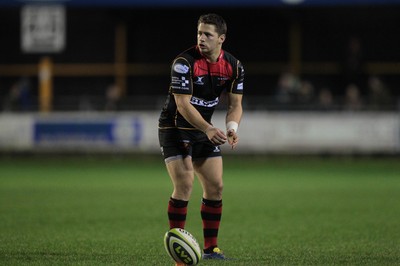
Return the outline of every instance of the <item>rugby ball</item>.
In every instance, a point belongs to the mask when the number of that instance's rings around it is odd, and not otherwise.
[[[187,265],[197,265],[201,258],[202,253],[199,244],[193,235],[187,231],[183,229],[179,228],[173,228],[166,232],[164,239],[164,245],[167,252],[172,259],[179,263],[183,263]]]

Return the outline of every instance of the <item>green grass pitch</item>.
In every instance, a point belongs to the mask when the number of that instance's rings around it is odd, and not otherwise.
[[[400,265],[400,164],[398,158],[367,158],[265,157],[239,156],[226,158],[225,163],[224,211],[221,224],[219,244],[227,256],[236,259],[224,262],[201,261],[200,265]],[[163,237],[168,228],[166,209],[172,187],[161,157],[111,156],[97,156],[60,157],[40,156],[12,158],[0,157],[0,265],[173,265],[163,246]],[[189,205],[187,228],[202,244],[201,222],[199,213],[201,193],[199,184],[196,180],[192,199]]]

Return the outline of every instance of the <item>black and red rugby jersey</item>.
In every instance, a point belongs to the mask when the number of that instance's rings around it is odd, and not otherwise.
[[[240,61],[226,51],[222,50],[217,62],[211,63],[201,54],[196,45],[177,56],[172,64],[171,71],[171,81],[168,95],[159,119],[159,128],[167,128],[176,127],[184,129],[193,129],[194,127],[188,122],[183,117],[178,111],[173,94],[182,94],[191,95],[191,103],[199,112],[205,120],[211,123],[211,118],[214,111],[219,102],[220,95],[224,90],[228,93],[243,94],[244,69]]]

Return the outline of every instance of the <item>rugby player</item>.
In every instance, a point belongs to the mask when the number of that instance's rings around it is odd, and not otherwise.
[[[231,54],[221,48],[226,38],[227,26],[223,18],[216,14],[204,14],[198,19],[197,30],[197,44],[178,55],[173,61],[171,69],[171,81],[167,98],[159,118],[159,140],[166,167],[173,184],[173,191],[168,204],[168,215],[170,228],[185,228],[188,202],[191,196],[195,174],[200,181],[203,191],[201,207],[201,214],[203,227],[204,245],[203,259],[227,259],[219,248],[217,241],[222,211],[223,171],[223,163],[220,146],[227,142],[233,150],[239,142],[238,129],[242,115],[242,105],[244,70],[241,62]],[[215,109],[219,103],[222,94],[227,94],[226,129],[221,129],[213,125],[211,119]]]

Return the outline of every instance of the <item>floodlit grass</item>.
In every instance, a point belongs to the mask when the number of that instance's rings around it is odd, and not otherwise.
[[[328,158],[324,159],[295,157],[291,158],[247,157],[230,157],[225,159],[225,177],[224,208],[219,244],[227,256],[236,259],[225,262],[201,261],[203,265],[400,265],[400,165],[397,158]],[[161,158],[122,157],[108,156],[48,157],[37,156],[21,158],[0,158],[0,265],[174,265],[164,250],[162,239],[168,228],[166,209],[172,188]],[[201,221],[199,212],[201,192],[197,181],[192,199],[189,205],[187,228],[202,243]]]

